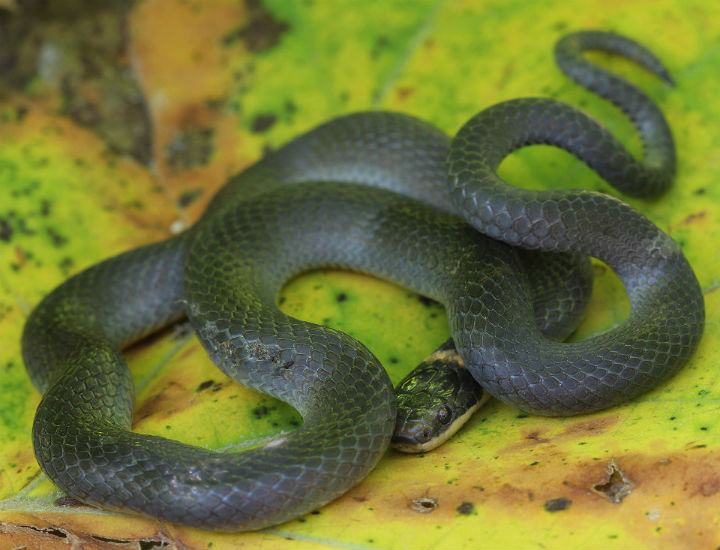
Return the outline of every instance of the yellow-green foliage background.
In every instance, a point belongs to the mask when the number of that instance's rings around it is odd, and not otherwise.
[[[138,76],[152,124],[151,168],[110,150],[98,134],[63,116],[62,102],[40,75],[19,89],[7,88],[0,108],[0,547],[137,547],[137,540],[161,541],[168,547],[218,548],[245,547],[459,548],[464,547],[715,548],[720,540],[720,494],[718,342],[718,179],[720,175],[720,10],[714,2],[679,0],[623,2],[601,1],[323,1],[149,0],[132,5],[127,24],[127,64]],[[23,322],[38,300],[69,275],[112,254],[169,235],[172,224],[190,224],[222,181],[272,148],[332,117],[361,109],[393,109],[423,117],[450,133],[481,108],[510,97],[550,95],[586,109],[606,123],[635,153],[641,149],[629,123],[612,108],[567,81],[554,66],[551,47],[562,33],[582,28],[612,29],[642,41],[665,61],[679,84],[673,89],[626,62],[598,54],[592,57],[637,81],[659,102],[675,133],[680,164],[674,188],[659,201],[629,201],[681,243],[698,276],[706,297],[707,329],[699,350],[686,368],[668,383],[624,406],[585,417],[562,419],[533,418],[493,401],[448,444],[429,455],[405,456],[391,451],[370,476],[341,499],[312,514],[256,534],[216,534],[66,505],[34,461],[29,434],[39,396],[24,372],[18,344]],[[210,364],[194,337],[168,333],[131,351],[130,361],[138,388],[135,429],[217,448],[266,437],[297,422],[293,410],[230,382]],[[443,311],[404,290],[352,274],[321,272],[292,282],[282,295],[286,312],[345,330],[365,341],[398,380],[448,335]],[[540,147],[518,153],[501,166],[504,177],[523,186],[609,189],[593,173],[564,153]],[[577,337],[610,327],[627,313],[627,300],[615,276],[598,263],[596,289],[590,314]],[[607,482],[611,460],[633,486],[631,494],[617,504],[592,489]],[[173,164],[169,150],[194,147],[197,136],[206,149],[201,162]],[[52,26],[59,35],[85,30],[82,9],[74,24]],[[104,16],[94,10],[86,19]]]

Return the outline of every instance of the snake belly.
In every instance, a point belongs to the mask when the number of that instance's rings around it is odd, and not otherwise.
[[[44,299],[30,315],[23,334],[23,357],[32,380],[43,394],[32,428],[36,455],[44,471],[62,490],[86,502],[199,527],[228,530],[256,529],[281,522],[322,506],[356,484],[374,467],[388,445],[395,416],[393,389],[381,365],[360,343],[339,332],[288,317],[276,308],[275,293],[288,277],[319,265],[346,266],[393,280],[445,303],[455,341],[472,375],[494,395],[525,410],[546,414],[578,414],[631,399],[675,373],[693,352],[702,333],[704,310],[698,283],[677,244],[624,203],[596,193],[556,191],[545,194],[517,191],[497,178],[496,165],[511,151],[528,143],[550,143],[569,150],[626,192],[633,178],[655,194],[671,180],[675,163],[670,131],[651,101],[596,67],[588,68],[580,53],[587,48],[609,49],[654,69],[650,53],[617,35],[581,32],[558,44],[557,59],[579,82],[591,70],[603,93],[628,110],[641,109],[639,129],[646,147],[644,162],[635,161],[615,139],[585,115],[555,101],[536,99],[509,102],[482,112],[462,129],[451,145],[444,133],[417,119],[393,113],[365,113],[339,118],[304,135],[236,177],[218,193],[199,222],[184,234],[113,257],[69,279]],[[270,445],[240,453],[218,453],[162,438],[132,433],[133,387],[121,348],[187,314],[215,363],[233,378],[290,403],[303,415],[303,427]],[[456,215],[460,212],[479,230],[513,245],[598,256],[619,273],[629,293],[632,311],[624,326],[580,343],[560,344],[543,337],[532,318],[532,298],[524,290],[528,278],[513,247],[480,236]],[[449,157],[451,192],[443,191]]]

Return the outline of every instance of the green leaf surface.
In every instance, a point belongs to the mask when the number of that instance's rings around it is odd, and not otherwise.
[[[720,61],[720,11],[710,2],[669,0],[650,2],[473,1],[234,1],[149,0],[134,4],[126,21],[126,54],[117,56],[133,70],[147,104],[153,160],[150,168],[111,149],[102,130],[62,109],[61,92],[41,81],[45,72],[9,88],[0,102],[0,400],[0,546],[103,548],[149,541],[180,548],[301,548],[305,547],[402,548],[550,547],[619,548],[715,547],[720,537],[719,375],[720,267],[719,241],[720,107],[717,90]],[[661,106],[676,136],[679,164],[674,188],[658,201],[627,200],[682,244],[706,294],[707,328],[699,349],[686,368],[666,384],[626,405],[592,415],[567,419],[532,417],[492,401],[445,446],[427,455],[405,456],[390,450],[373,473],[345,496],[312,514],[258,533],[216,534],[69,504],[40,471],[33,456],[30,433],[39,395],[24,372],[19,343],[23,323],[33,305],[66,277],[110,255],[164,237],[195,220],[215,190],[231,175],[272,149],[329,118],[360,109],[392,109],[420,116],[453,134],[475,112],[501,100],[523,96],[551,96],[581,107],[600,119],[635,153],[641,148],[630,124],[613,108],[568,81],[553,64],[552,46],[563,33],[586,28],[614,30],[638,39],[665,60],[678,84],[672,89],[628,62],[599,54],[592,57],[643,86]],[[299,423],[292,408],[232,383],[210,363],[194,336],[179,326],[141,343],[128,353],[138,393],[134,429],[216,449],[255,445]],[[366,343],[397,381],[449,335],[443,309],[403,289],[349,272],[321,271],[292,281],[279,298],[286,313],[347,331]],[[596,175],[564,152],[536,146],[513,155],[500,168],[505,179],[526,187],[610,189]],[[605,330],[622,320],[629,309],[622,285],[606,266],[596,262],[596,284],[590,311],[575,339]],[[83,96],[102,102],[92,79]],[[79,13],[88,29],[97,12]]]

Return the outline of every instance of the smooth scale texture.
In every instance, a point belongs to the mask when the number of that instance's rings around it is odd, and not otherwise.
[[[289,276],[320,265],[346,266],[389,278],[445,303],[456,344],[473,376],[494,395],[521,408],[544,414],[577,414],[628,400],[675,373],[693,352],[702,332],[704,313],[699,285],[678,246],[651,223],[622,202],[589,192],[521,192],[499,180],[494,170],[506,154],[525,144],[543,142],[566,148],[627,192],[629,177],[654,185],[660,175],[669,183],[675,167],[670,132],[649,99],[587,67],[580,54],[586,47],[599,47],[627,55],[652,69],[652,55],[615,34],[585,33],[572,36],[558,47],[558,58],[565,70],[594,74],[607,96],[624,106],[637,104],[644,119],[637,118],[650,166],[634,160],[613,137],[585,115],[555,101],[532,99],[505,103],[481,113],[459,132],[450,150],[450,195],[445,189],[449,140],[442,132],[419,120],[399,114],[365,113],[340,118],[302,136],[231,180],[218,194],[200,221],[185,234],[111,258],[71,278],[45,298],[29,316],[23,336],[23,356],[30,376],[43,395],[32,431],[39,464],[58,486],[82,501],[200,527],[231,530],[262,528],[307,513],[340,495],[367,475],[386,450],[396,416],[391,384],[379,363],[361,344],[339,332],[288,317],[277,308],[274,295]],[[132,433],[133,387],[121,349],[129,343],[187,314],[216,364],[235,379],[289,402],[301,412],[304,422],[299,430],[266,446],[240,453],[217,453],[165,439]],[[532,248],[576,251],[601,257],[621,275],[631,297],[632,313],[623,327],[581,343],[560,344],[543,336],[533,318],[533,297],[526,292],[528,275],[515,249],[477,234],[457,213],[491,236]],[[396,194],[402,192],[432,206]]]

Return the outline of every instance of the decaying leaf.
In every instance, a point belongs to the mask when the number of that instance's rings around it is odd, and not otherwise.
[[[111,125],[110,130],[124,147],[73,114],[68,88],[107,108],[98,79],[73,79],[70,87],[48,88],[36,73],[38,59],[28,53],[17,78],[4,82],[0,108],[0,405],[0,540],[3,547],[82,544],[87,548],[293,548],[331,546],[402,548],[545,547],[620,548],[715,547],[720,537],[720,458],[717,422],[720,295],[718,233],[720,119],[717,92],[720,57],[720,13],[706,1],[662,0],[650,3],[486,2],[387,1],[331,2],[147,0],[122,6],[125,26],[115,59],[136,84],[148,123],[136,138]],[[215,190],[231,175],[294,136],[334,116],[363,109],[393,109],[420,116],[451,133],[481,108],[508,98],[538,95],[556,97],[592,112],[635,152],[641,149],[629,123],[611,107],[568,82],[553,65],[552,45],[564,32],[585,28],[611,29],[637,38],[665,60],[679,84],[672,89],[629,64],[604,55],[595,58],[639,83],[659,102],[675,133],[680,167],[673,190],[657,201],[628,200],[681,243],[706,293],[707,329],[699,350],[681,374],[645,396],[609,411],[572,419],[531,417],[498,403],[489,404],[445,446],[427,455],[407,456],[391,451],[369,477],[343,497],[312,514],[259,533],[216,534],[71,505],[40,472],[32,452],[30,431],[39,396],[24,372],[18,344],[24,319],[40,298],[69,275],[111,254],[165,237],[196,219]],[[236,385],[214,368],[193,336],[177,328],[147,340],[130,352],[129,358],[138,390],[134,429],[213,448],[243,447],[296,427],[299,416],[289,407]],[[395,286],[350,273],[322,271],[291,281],[280,299],[287,313],[344,330],[363,340],[379,356],[396,382],[449,334],[441,307]],[[576,187],[609,190],[599,178],[566,154],[540,147],[521,151],[502,164],[506,179],[529,188]],[[607,329],[627,315],[627,298],[617,278],[602,264],[596,263],[596,287],[589,315],[575,339]],[[94,14],[74,6],[79,24],[53,28],[61,44],[77,43]],[[3,18],[32,18],[35,2],[21,2]]]

